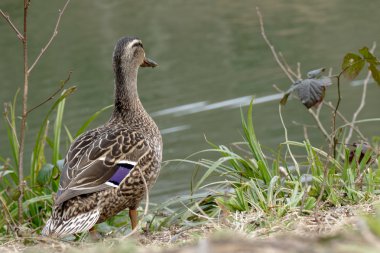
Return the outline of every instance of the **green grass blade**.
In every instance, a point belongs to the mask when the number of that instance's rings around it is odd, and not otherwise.
[[[79,136],[80,135],[85,132],[90,123],[94,120],[103,112],[108,109],[113,107],[113,105],[110,105],[103,108],[96,112],[88,119],[86,121],[79,129],[76,133],[75,136],[75,138]]]

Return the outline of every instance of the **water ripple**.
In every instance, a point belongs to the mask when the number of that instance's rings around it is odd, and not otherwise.
[[[208,101],[204,101],[187,104],[166,109],[162,110],[152,113],[153,118],[154,117],[168,115],[178,116],[182,116],[201,112],[219,109],[226,108],[235,108],[249,105],[253,97],[254,96],[245,96],[236,98],[210,104]],[[282,93],[274,94],[256,98],[254,100],[254,104],[259,104],[278,100],[282,98],[283,94]]]

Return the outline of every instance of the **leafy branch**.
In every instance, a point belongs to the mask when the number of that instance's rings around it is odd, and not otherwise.
[[[329,151],[326,155],[326,162],[323,168],[323,184],[319,191],[318,199],[316,201],[317,204],[322,200],[323,194],[327,186],[326,183],[330,172],[328,164],[331,162],[331,159],[335,160],[337,148],[336,127],[336,120],[337,114],[351,128],[349,136],[351,139],[352,131],[356,131],[362,139],[363,136],[357,127],[355,127],[357,115],[364,106],[364,102],[366,90],[366,85],[363,90],[361,102],[351,122],[348,122],[344,116],[339,112],[339,108],[341,101],[341,77],[342,75],[349,79],[355,79],[367,63],[369,72],[366,79],[367,84],[370,76],[380,85],[380,72],[378,68],[380,64],[379,61],[367,47],[360,49],[359,54],[350,53],[345,56],[342,63],[341,72],[334,76],[330,74],[327,76],[323,76],[324,68],[319,69],[309,72],[306,79],[301,78],[300,64],[297,62],[297,71],[293,71],[281,53],[276,51],[274,47],[270,42],[265,33],[262,15],[257,7],[257,12],[259,19],[262,37],[270,49],[277,63],[292,83],[291,87],[285,92],[280,102],[280,105],[285,105],[290,94],[295,93],[304,105],[308,108],[308,112],[312,115],[317,124],[317,126],[322,132],[328,141],[329,145]],[[335,106],[330,103],[323,102],[325,94],[326,87],[332,85],[331,77],[337,78],[338,99]],[[319,117],[321,109],[325,103],[332,109],[332,129],[330,135],[326,130]],[[316,110],[311,109],[316,106]],[[288,151],[291,152],[289,146]],[[295,82],[294,78],[298,79]]]
[[[331,145],[332,155],[335,159],[336,155],[336,147],[337,143],[336,132],[336,119],[341,101],[341,77],[344,76],[351,80],[357,77],[367,62],[369,71],[367,79],[371,76],[380,86],[380,73],[376,66],[380,64],[377,58],[373,55],[367,47],[364,47],[358,51],[362,56],[353,53],[349,53],[343,58],[342,69],[338,74],[330,76],[337,79],[337,88],[338,100],[332,111],[332,129],[331,136],[328,136]],[[281,105],[285,105],[290,94],[295,93],[304,105],[309,109],[312,107],[317,106],[323,101],[325,94],[326,87],[332,84],[330,77],[324,76],[321,74],[326,70],[323,68],[311,71],[307,74],[308,78],[295,81],[289,89],[285,92],[283,97],[280,102]],[[358,110],[359,112],[364,105],[363,98]],[[319,125],[320,129],[323,131],[323,126]],[[315,114],[312,110],[311,112],[315,118]],[[356,113],[353,120],[355,120],[357,115]],[[365,96],[365,89],[362,96]],[[353,126],[351,132],[352,135]]]
[[[366,62],[369,64],[368,68],[373,78],[380,87],[380,73],[376,66],[380,64],[378,59],[373,55],[367,47],[363,47],[363,48],[359,50],[360,55],[352,53],[347,53],[343,59],[342,66],[342,70],[339,74],[335,76],[337,78],[337,82],[338,100],[332,115],[332,143],[333,157],[336,158],[336,147],[337,143],[336,132],[336,119],[337,113],[341,100],[340,80],[342,75],[351,80],[356,78],[360,73],[364,67]]]

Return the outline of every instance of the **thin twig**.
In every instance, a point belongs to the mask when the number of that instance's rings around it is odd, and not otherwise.
[[[362,140],[366,140],[367,142],[367,138],[364,135],[359,129],[357,126],[354,126],[353,129],[359,136]],[[350,125],[350,122],[341,112],[337,111],[337,116],[339,116],[343,122],[347,124],[348,125]],[[334,109],[335,108],[333,104],[331,102],[327,102],[323,101],[323,104],[326,105],[332,109]]]
[[[40,58],[45,52],[50,45],[51,43],[58,33],[58,27],[62,16],[66,8],[70,1],[71,0],[67,0],[65,4],[62,9],[63,10],[59,10],[59,13],[55,27],[52,35],[45,46],[46,47],[43,47],[40,53],[36,58],[33,63],[28,70],[28,74],[30,74],[30,73],[39,60]]]
[[[4,17],[7,22],[16,33],[17,37],[22,41],[24,40],[24,37],[23,36],[17,28],[12,22],[10,18],[10,16],[5,13],[0,9],[0,14]]]
[[[16,228],[16,224],[13,219],[11,215],[4,199],[0,196],[0,203],[1,203],[3,207],[2,210],[3,210],[5,215],[4,214],[5,219],[7,222],[9,226],[9,228],[13,233],[16,238],[17,236],[17,234],[14,229]]]
[[[371,76],[371,72],[369,70],[368,73],[365,79],[363,84],[363,88],[361,100],[359,106],[355,112],[354,113],[351,122],[352,124],[346,139],[345,142],[348,144],[352,136],[354,128],[354,123],[352,122],[355,122],[360,112],[361,112],[365,105],[366,96],[367,92],[367,87]],[[376,43],[374,42],[372,47],[370,51],[373,53],[376,47]]]
[[[72,72],[70,71],[68,76],[65,81],[61,81],[60,87],[51,95],[43,101],[29,110],[27,113],[28,114],[39,107],[51,100],[55,98],[54,97],[64,89],[65,85],[70,80],[71,74]]]
[[[264,24],[262,15],[259,8],[257,7],[256,7],[258,18],[259,16],[260,27],[262,36],[265,41],[271,50],[274,57],[276,61],[280,67],[290,80],[294,83],[295,81],[291,75],[283,64],[279,58],[277,53],[274,47],[270,42],[266,35],[264,28]]]
[[[305,140],[309,139],[308,136],[308,128],[318,128],[318,126],[305,124],[295,121],[292,121],[293,124],[297,126],[301,126],[303,129],[304,134],[304,138]]]
[[[317,112],[316,112],[311,109],[308,109],[309,113],[310,113],[317,124],[318,128],[320,129],[322,133],[329,142],[331,141],[330,136],[326,129],[324,127],[322,123],[319,118],[319,113],[318,109]]]
[[[333,68],[331,66],[329,69],[328,75],[331,76],[332,76]]]
[[[288,137],[287,129],[282,116],[281,109],[282,107],[280,103],[279,105],[279,113],[281,122],[284,129],[286,145],[290,155],[293,161],[295,167],[298,174],[299,177],[300,175],[300,171],[299,166],[290,148]]]
[[[332,116],[332,134],[331,138],[332,150],[333,157],[335,160],[336,156],[336,146],[337,142],[336,131],[335,132],[336,126],[336,119],[337,113],[341,100],[340,80],[340,75],[338,76],[337,77],[337,87],[338,99],[334,110]]]
[[[337,142],[336,133],[336,118],[338,110],[341,100],[340,81],[341,76],[350,68],[355,65],[358,64],[363,61],[363,59],[359,59],[361,60],[356,61],[349,65],[344,68],[339,74],[333,76],[331,77],[335,77],[337,80],[337,87],[338,99],[334,109],[332,113],[332,130],[330,146],[332,147],[332,150],[329,151],[331,151],[334,158],[336,157],[336,146]]]
[[[300,81],[302,79],[301,68],[301,63],[299,62],[297,62],[297,77]]]
[[[278,52],[278,54],[280,57],[283,63],[286,68],[286,69],[289,73],[289,74],[293,75],[296,79],[300,79],[298,74],[297,74],[292,70],[290,66],[287,62],[283,54],[281,53],[283,52]]]
[[[297,126],[300,126],[310,128],[319,128],[315,125],[312,125],[306,124],[293,120],[292,123],[293,124]]]
[[[273,84],[272,87],[277,91],[280,93],[284,93],[286,92],[281,89],[275,84]]]

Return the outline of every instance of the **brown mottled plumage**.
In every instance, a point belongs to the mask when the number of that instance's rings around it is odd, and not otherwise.
[[[124,37],[118,41],[114,51],[113,62],[115,77],[115,106],[110,120],[102,126],[88,131],[77,138],[72,144],[66,156],[60,182],[59,190],[56,197],[52,215],[41,233],[45,235],[62,236],[89,230],[94,224],[102,222],[124,209],[129,208],[132,223],[132,227],[136,226],[137,219],[136,210],[145,193],[145,185],[140,170],[150,188],[156,180],[160,170],[160,165],[162,158],[162,142],[160,133],[155,123],[142,106],[137,91],[137,75],[139,67],[154,67],[158,64],[146,58],[141,41],[136,38]],[[122,169],[126,175],[119,182],[109,181]]]

